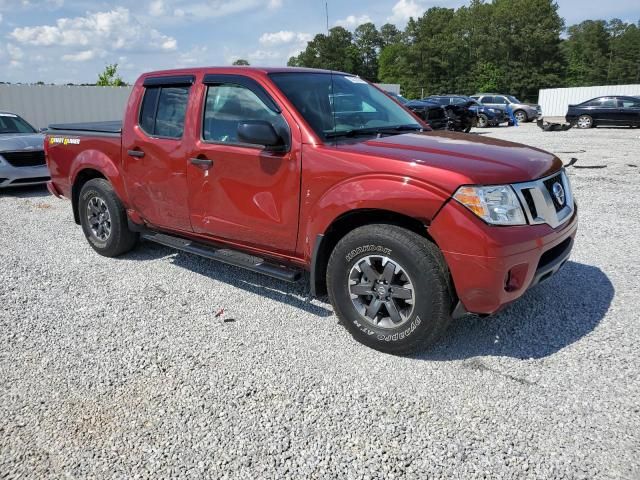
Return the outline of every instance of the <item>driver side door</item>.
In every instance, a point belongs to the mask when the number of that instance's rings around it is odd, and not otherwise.
[[[189,156],[187,171],[191,223],[194,231],[228,241],[285,252],[294,252],[297,238],[300,195],[301,156],[299,148],[292,143],[290,120],[260,84],[251,78],[235,75],[207,75],[199,127],[200,133]],[[287,144],[283,151],[269,151],[262,145],[242,143],[238,135],[238,125],[247,121],[268,121]]]

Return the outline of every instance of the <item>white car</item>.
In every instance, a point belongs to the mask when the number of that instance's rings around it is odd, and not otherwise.
[[[44,135],[40,133],[32,126],[16,114],[0,111],[0,188],[6,187],[42,184],[50,181],[50,175],[46,164],[44,150]]]

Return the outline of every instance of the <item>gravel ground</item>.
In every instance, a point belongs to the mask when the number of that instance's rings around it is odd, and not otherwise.
[[[328,302],[307,300],[304,289],[147,243],[120,259],[105,259],[92,251],[72,219],[69,203],[34,188],[0,192],[0,468],[1,478],[129,478],[133,477],[302,478],[627,478],[640,479],[640,406],[638,302],[640,215],[637,203],[640,167],[638,130],[608,129],[544,133],[531,124],[515,128],[486,129],[479,134],[526,143],[555,152],[566,162],[578,158],[575,167],[568,168],[581,211],[581,225],[572,261],[557,275],[494,318],[459,320],[433,350],[408,358],[390,357],[357,344],[338,323]]]

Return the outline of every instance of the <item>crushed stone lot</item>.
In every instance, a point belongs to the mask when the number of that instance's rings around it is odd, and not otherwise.
[[[528,123],[517,128],[473,129],[479,134],[528,144],[557,153],[566,165],[575,157],[575,165],[567,168],[579,206],[580,228],[571,261],[557,274],[496,316],[455,321],[443,340],[427,352],[404,358],[382,354],[356,343],[338,322],[329,303],[308,299],[304,285],[291,285],[146,242],[118,260],[100,257],[90,247],[72,217],[69,202],[51,197],[43,187],[0,191],[0,478],[169,478],[361,478],[640,479],[640,399],[639,242],[640,130],[611,128],[547,133]]]

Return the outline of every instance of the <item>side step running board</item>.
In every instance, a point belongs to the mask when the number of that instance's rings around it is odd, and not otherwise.
[[[301,272],[295,269],[268,262],[262,258],[254,256],[235,250],[221,248],[217,248],[179,237],[153,232],[146,232],[141,234],[142,238],[157,243],[180,250],[224,263],[267,275],[288,282],[295,282],[300,278]]]

